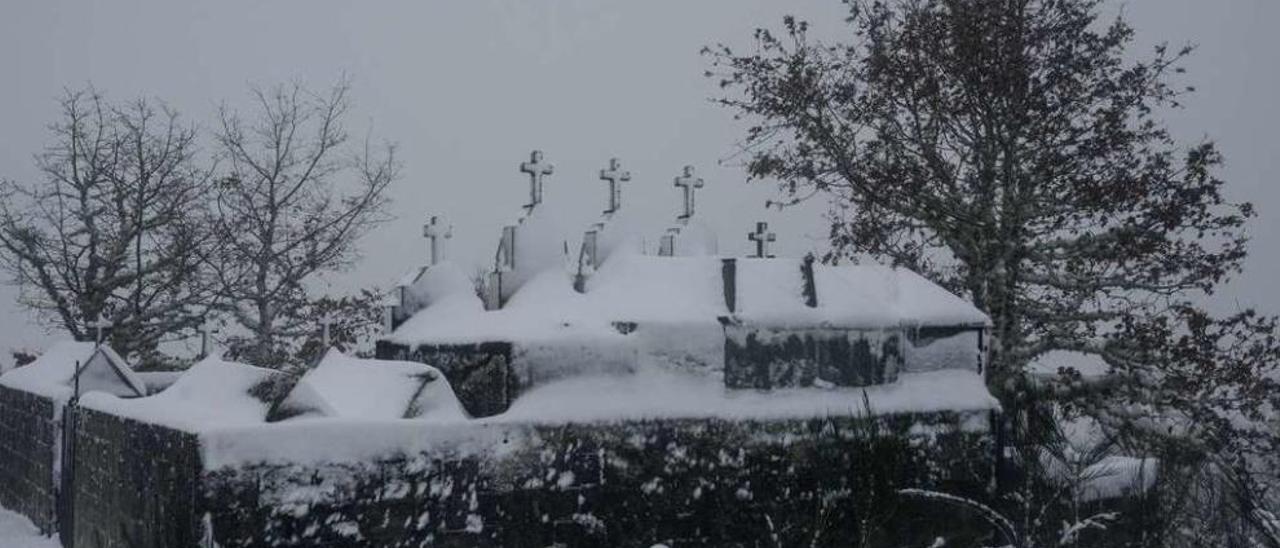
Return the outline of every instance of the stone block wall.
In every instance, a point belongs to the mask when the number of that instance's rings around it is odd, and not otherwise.
[[[379,341],[375,350],[379,359],[412,361],[431,365],[438,368],[448,380],[463,407],[474,417],[486,417],[496,415],[506,411],[518,395],[520,390],[519,377],[513,368],[513,344],[505,342],[450,345],[424,345],[412,350],[406,346]]]
[[[942,532],[960,546],[989,532],[942,509],[899,498],[895,490],[910,486],[983,499],[990,479],[992,447],[987,433],[961,429],[961,423],[984,420],[986,415],[939,413],[864,420],[845,418],[759,422],[712,420],[667,420],[585,425],[529,426],[528,437],[538,442],[467,454],[401,454],[370,462],[314,465],[261,464],[207,472],[203,484],[216,540],[223,548],[331,546],[370,547],[445,546],[566,547],[648,547],[659,542],[672,546],[850,546],[867,539],[871,546],[927,546]]]
[[[198,440],[196,435],[78,407],[75,418],[76,437],[74,471],[74,495],[75,511],[72,546],[88,548],[183,548],[197,546],[201,535],[199,493],[200,462]]]
[[[776,329],[729,324],[725,326],[725,385],[730,388],[761,389],[807,387],[818,385],[850,387],[872,386],[894,382],[903,366],[902,333],[890,330],[808,329],[798,330]]]
[[[0,505],[25,516],[44,532],[56,531],[56,485],[54,468],[58,458],[58,439],[60,429],[56,415],[56,404],[52,399],[0,385]]]

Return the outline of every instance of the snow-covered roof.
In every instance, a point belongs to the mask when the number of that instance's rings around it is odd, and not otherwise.
[[[431,420],[456,420],[465,417],[462,408],[443,374],[431,366],[411,362],[351,358],[332,348],[314,368],[304,374],[280,405],[283,414],[299,418],[320,418],[387,419],[420,418]]]
[[[83,364],[93,353],[95,344],[87,342],[63,341],[53,345],[39,356],[36,360],[25,366],[11,370],[0,376],[0,385],[59,399],[69,398],[72,394],[71,382],[74,377],[78,364]]]
[[[209,357],[195,364],[170,386],[160,393],[144,398],[124,399],[103,393],[88,394],[81,399],[82,405],[118,415],[195,432],[216,428],[263,424],[272,404],[255,395],[257,389],[281,374],[275,371]]]
[[[630,322],[669,325],[695,324],[716,325],[720,317],[733,316],[742,321],[773,327],[811,327],[868,328],[912,325],[985,326],[989,319],[972,305],[911,271],[875,265],[814,266],[818,307],[807,307],[803,294],[804,280],[799,259],[738,259],[736,281],[736,313],[731,313],[726,303],[721,257],[662,257],[616,251],[587,282],[583,294],[573,290],[570,273],[553,266],[526,280],[501,309],[486,311],[470,283],[462,283],[454,266],[443,267],[438,275],[429,270],[415,286],[414,292],[431,294],[430,303],[384,339],[402,345],[469,343],[490,340],[519,342],[569,338],[608,338],[617,334],[615,323]]]
[[[142,397],[148,394],[147,386],[122,357],[107,345],[99,345],[89,359],[80,369],[72,382],[73,386],[78,386],[80,394],[96,391],[101,391],[124,397]]]
[[[880,265],[814,265],[814,282],[817,298],[817,307],[807,307],[803,293],[802,260],[781,258],[737,260],[737,318],[752,323],[783,326],[883,327],[904,324],[921,325],[982,326],[987,324],[988,318],[974,306],[908,269],[887,267]]]
[[[127,362],[108,346],[86,342],[64,341],[55,344],[32,363],[5,373],[0,379],[0,384],[57,399],[64,400],[73,396],[79,366],[80,394],[97,391],[105,391],[120,396],[143,396],[147,394],[146,384],[131,368]]]

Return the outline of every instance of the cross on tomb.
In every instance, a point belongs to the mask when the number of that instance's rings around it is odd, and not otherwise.
[[[695,192],[704,186],[704,180],[695,176],[695,169],[692,165],[684,166],[682,176],[675,178],[674,182],[675,186],[683,188],[684,211],[678,218],[686,221],[694,215],[695,207]]]
[[[776,234],[771,232],[767,232],[768,226],[767,222],[757,222],[755,232],[748,233],[748,238],[756,244],[756,258],[769,258],[773,256],[768,253],[768,247],[769,243],[776,241]]]
[[[113,327],[113,322],[101,317],[100,318],[88,324],[89,327],[95,330],[95,345],[101,345],[104,339],[106,331]]]
[[[542,202],[543,188],[544,177],[554,174],[554,167],[552,164],[545,162],[543,152],[539,150],[535,150],[531,152],[530,161],[520,164],[520,172],[530,175],[531,193],[531,203],[524,207],[531,208]]]
[[[424,236],[430,240],[430,264],[434,266],[443,259],[447,240],[451,239],[453,232],[452,226],[445,226],[438,216],[431,216],[429,222],[424,225],[423,232]]]
[[[327,352],[331,347],[331,328],[335,321],[332,315],[328,314],[321,318],[322,332],[322,352]]]
[[[611,214],[619,210],[621,206],[621,182],[627,182],[631,180],[631,172],[622,170],[619,158],[612,158],[609,163],[609,167],[600,171],[600,179],[608,182],[609,186],[609,204],[608,209],[603,213]]]
[[[201,336],[201,345],[200,358],[202,359],[208,357],[211,353],[211,335],[218,333],[219,331],[216,326],[206,324],[198,328],[198,330]]]

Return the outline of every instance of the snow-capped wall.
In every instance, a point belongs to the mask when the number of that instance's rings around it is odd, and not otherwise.
[[[500,546],[518,548],[614,546],[618,547],[755,545],[769,537],[782,546],[807,545],[817,535],[836,546],[854,545],[859,534],[886,534],[908,546],[928,546],[943,530],[953,542],[977,541],[986,531],[961,517],[896,497],[897,484],[939,489],[962,496],[982,497],[990,477],[992,447],[984,429],[986,413],[943,413],[865,420],[845,418],[768,421],[708,419],[639,421],[548,425],[491,424],[483,428],[422,427],[417,449],[393,454],[326,460],[324,454],[279,458],[225,460],[215,456],[209,462],[226,464],[207,471],[203,481],[215,539],[223,548],[333,546]],[[289,437],[348,437],[353,440],[376,440],[385,434],[362,425],[312,422],[280,427],[299,431],[275,433]],[[899,516],[926,517],[871,524],[862,518],[892,507]],[[355,451],[368,447],[364,444],[350,443]]]

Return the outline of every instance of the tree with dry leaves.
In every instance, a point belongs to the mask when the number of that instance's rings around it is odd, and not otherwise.
[[[345,80],[323,93],[315,93],[299,85],[253,90],[254,112],[249,119],[228,108],[221,109],[216,137],[221,171],[214,186],[215,201],[212,225],[218,229],[216,247],[209,256],[226,313],[244,334],[230,338],[230,356],[263,366],[285,367],[299,363],[292,344],[318,329],[320,318],[309,316],[313,301],[308,288],[319,276],[347,268],[356,257],[356,240],[384,220],[387,188],[398,177],[399,165],[392,145],[375,150],[367,141],[353,144],[342,122],[351,109],[350,86]]]

